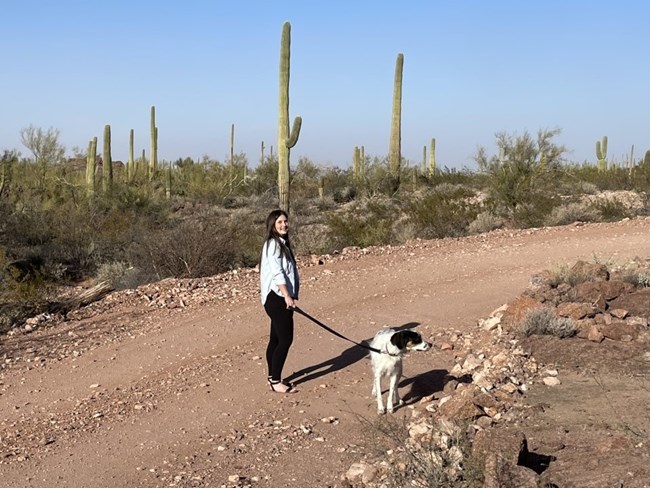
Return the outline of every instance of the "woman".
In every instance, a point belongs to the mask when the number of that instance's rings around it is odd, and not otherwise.
[[[271,390],[280,393],[294,393],[298,392],[292,384],[282,381],[282,372],[293,338],[294,327],[293,315],[299,290],[299,278],[295,259],[292,252],[288,232],[289,226],[287,213],[281,210],[274,210],[268,216],[266,222],[266,239],[262,249],[260,261],[260,276],[261,300],[267,314],[271,320],[270,337],[266,352],[266,357],[268,369],[268,383]]]

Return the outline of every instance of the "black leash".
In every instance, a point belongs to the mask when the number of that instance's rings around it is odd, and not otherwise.
[[[304,311],[298,307],[294,307],[293,310],[304,316],[316,324],[333,334],[339,337],[356,345],[369,350],[376,353],[385,354],[385,352],[370,346],[366,344],[356,342],[348,338],[321,322]]]

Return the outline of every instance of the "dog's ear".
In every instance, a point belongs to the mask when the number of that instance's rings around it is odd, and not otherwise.
[[[409,338],[407,333],[408,331],[400,331],[392,335],[390,339],[391,343],[400,350],[404,350],[408,344]]]

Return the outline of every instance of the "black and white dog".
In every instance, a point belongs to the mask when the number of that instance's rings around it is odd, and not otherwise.
[[[371,351],[370,355],[374,379],[372,395],[376,395],[378,411],[379,414],[384,414],[385,410],[382,399],[381,378],[386,375],[389,379],[389,388],[386,409],[392,414],[395,407],[403,404],[398,392],[398,382],[402,375],[402,364],[404,352],[413,351],[427,351],[432,345],[425,341],[419,333],[409,330],[397,331],[393,329],[385,329],[378,332],[369,345],[382,353]]]

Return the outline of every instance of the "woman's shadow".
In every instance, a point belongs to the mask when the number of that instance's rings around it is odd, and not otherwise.
[[[355,345],[345,350],[339,355],[315,365],[309,366],[291,374],[285,379],[296,385],[306,382],[314,380],[323,376],[340,370],[357,362],[365,357],[369,355],[369,350],[358,345]],[[391,327],[397,331],[416,328],[420,323],[418,322],[410,322],[397,327]],[[360,343],[368,345],[372,338],[360,341]]]

